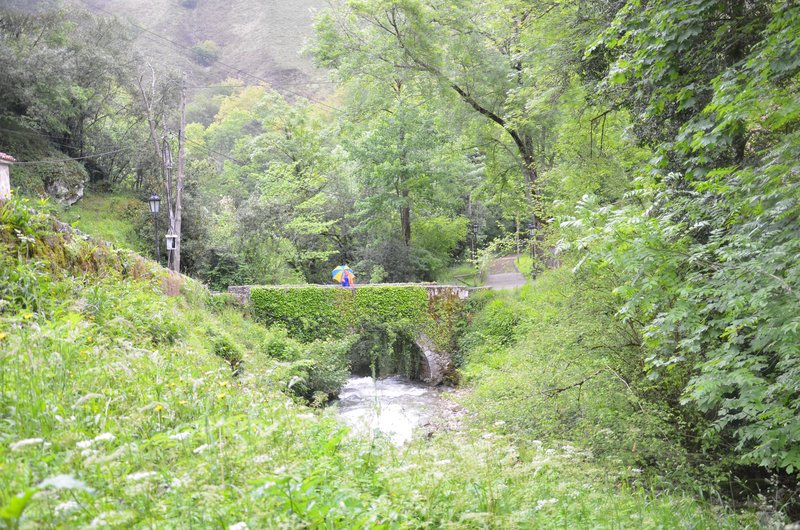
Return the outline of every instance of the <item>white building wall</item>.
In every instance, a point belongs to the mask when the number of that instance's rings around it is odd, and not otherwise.
[[[0,161],[0,200],[6,200],[10,198],[10,164]]]

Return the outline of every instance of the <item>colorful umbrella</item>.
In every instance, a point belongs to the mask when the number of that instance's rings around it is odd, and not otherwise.
[[[355,279],[355,276],[352,270],[347,265],[343,265],[336,268],[331,272],[333,280],[341,283],[345,276],[351,285]]]

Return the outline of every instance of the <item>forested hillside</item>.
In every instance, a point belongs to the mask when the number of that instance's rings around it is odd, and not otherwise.
[[[330,80],[329,91],[301,92],[289,88],[280,58],[256,59],[255,49],[275,50],[274,4],[195,2],[87,2],[87,10],[71,4],[0,5],[0,150],[17,158],[10,171],[15,198],[2,209],[4,266],[0,307],[0,342],[43,363],[31,319],[40,328],[94,316],[76,286],[117,293],[128,277],[99,281],[98,272],[57,264],[65,276],[52,285],[39,278],[54,257],[33,247],[53,244],[51,235],[25,213],[35,197],[50,197],[36,206],[117,244],[154,257],[153,241],[178,230],[180,272],[220,291],[231,285],[331,283],[331,268],[348,263],[361,283],[454,281],[477,282],[495,257],[514,254],[532,283],[512,292],[474,294],[457,336],[454,377],[467,426],[422,439],[407,453],[349,444],[325,430],[337,443],[310,442],[311,465],[287,438],[298,472],[267,479],[244,470],[243,455],[208,463],[228,470],[203,478],[218,489],[217,505],[242,496],[241,481],[261,484],[240,511],[226,512],[206,503],[197,521],[260,525],[386,527],[566,527],[781,526],[800,519],[800,234],[800,6],[785,0],[604,1],[440,0],[337,0],[317,13],[304,57]],[[254,324],[229,307],[247,339],[232,347],[263,369],[290,361],[293,370],[317,366],[327,390],[340,388],[353,351],[409,353],[399,322],[349,330],[353,342],[321,347],[322,336],[290,337],[271,322]],[[3,444],[37,436],[18,406],[26,380],[3,354],[3,413],[16,430]],[[16,494],[57,472],[75,474],[72,456],[59,454],[53,468],[21,476],[0,498],[11,510]],[[181,333],[155,327],[143,338],[155,348],[166,332],[174,356],[187,344],[219,344],[213,335],[196,336],[189,321]],[[575,477],[546,455],[579,461],[591,491],[614,491],[610,504],[584,502]],[[236,421],[208,404],[185,410],[185,422]],[[301,33],[301,4],[279,7],[292,44]],[[291,374],[272,385],[301,403],[318,406],[326,400],[292,388]],[[148,506],[142,526],[188,508],[180,504]],[[158,35],[171,53],[160,56],[141,44],[143,23]],[[203,293],[195,324],[220,318],[212,296]],[[143,441],[180,427],[159,417],[140,432]],[[103,331],[121,356],[130,331],[121,324]],[[262,389],[239,372],[230,381],[243,396]],[[162,210],[154,219],[145,200],[154,193],[162,197]],[[465,447],[477,446],[490,464],[470,463]],[[256,413],[247,419],[258,433],[271,420]],[[339,504],[331,484],[343,480],[350,485]],[[281,340],[292,342],[279,352],[262,345]],[[150,277],[146,300],[161,300]],[[22,456],[7,450],[6,457],[22,470]],[[157,443],[153,466],[166,466]],[[70,294],[64,307],[54,301],[65,289]],[[398,478],[409,465],[420,473]],[[104,485],[108,500],[120,489]],[[252,499],[270,498],[262,510]],[[297,375],[308,384],[313,370]]]

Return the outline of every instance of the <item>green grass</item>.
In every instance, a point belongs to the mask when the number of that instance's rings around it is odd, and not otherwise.
[[[469,263],[460,263],[451,266],[438,274],[436,278],[437,283],[455,285],[464,285],[468,287],[474,287],[482,284],[482,279],[478,271],[475,266]]]
[[[738,516],[697,501],[689,494],[657,487],[628,465],[599,466],[585,449],[533,439],[491,403],[481,403],[480,384],[468,401],[480,412],[478,421],[465,420],[464,428],[418,439],[404,448],[394,448],[383,439],[351,439],[330,409],[308,409],[291,392],[299,371],[273,353],[285,334],[260,326],[194,281],[185,280],[180,297],[166,297],[162,292],[163,269],[128,254],[101,250],[95,244],[50,233],[47,221],[12,203],[0,212],[0,418],[0,525],[9,528],[227,528],[242,522],[249,528],[734,528],[749,522],[747,516]],[[514,331],[512,313],[494,308],[505,320],[487,328],[489,305],[476,322],[490,346]],[[217,354],[214,337],[226,336],[245,361],[236,374]],[[473,381],[489,377],[497,360],[484,350],[487,373],[477,369],[477,353],[470,368]]]
[[[134,221],[135,217],[148,214],[148,205],[133,193],[120,192],[110,193],[96,193],[88,192],[81,200],[71,207],[65,209],[61,215],[64,221],[72,224],[75,228],[121,247],[152,255],[152,249],[143,243],[135,232]]]
[[[515,261],[515,263],[518,269],[526,278],[530,278],[532,274],[533,266],[533,259],[527,254],[520,254]]]

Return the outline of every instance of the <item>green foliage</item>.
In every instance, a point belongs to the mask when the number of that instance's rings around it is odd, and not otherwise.
[[[230,366],[234,374],[238,373],[240,366],[243,361],[243,355],[241,350],[237,343],[235,343],[229,335],[223,332],[210,329],[207,332],[212,353],[226,361]]]
[[[414,325],[407,321],[385,321],[375,318],[366,317],[359,324],[357,337],[349,352],[350,363],[353,373],[380,378],[400,374],[412,379],[418,379],[420,375],[420,365],[421,353],[418,346],[414,342],[417,332]]]
[[[112,243],[118,247],[130,249],[147,256],[153,256],[154,251],[153,232],[153,221],[146,202],[133,194],[121,192],[113,193],[95,193],[88,194],[77,203],[65,210],[61,217],[83,232]]]
[[[284,326],[292,336],[313,346],[320,340],[353,338],[348,347],[349,362],[357,373],[385,376],[399,373],[414,377],[419,377],[421,352],[415,341],[422,333],[430,339],[439,352],[455,353],[457,346],[456,340],[463,317],[463,302],[455,295],[443,293],[430,298],[424,286],[379,286],[375,285],[350,289],[315,287],[252,287],[250,295],[254,313],[259,320],[270,325]],[[278,358],[293,358],[294,349],[283,340],[272,339],[262,347],[267,355]]]
[[[0,212],[1,272],[27,279],[3,305],[0,315],[0,462],[0,516],[5,527],[171,526],[177,521],[203,527],[293,528],[546,527],[699,526],[706,528],[755,525],[755,517],[711,508],[686,494],[664,489],[625,467],[598,467],[580,449],[523,442],[486,414],[483,425],[473,425],[468,416],[457,432],[443,431],[398,449],[382,441],[351,437],[331,415],[296,404],[284,391],[314,398],[314,391],[329,392],[347,375],[345,355],[352,339],[302,344],[250,320],[232,308],[216,305],[206,289],[186,277],[180,296],[168,297],[161,292],[161,271],[150,262],[146,274],[132,274],[141,259],[53,229],[53,220],[13,201]],[[235,379],[227,363],[215,354],[207,329],[219,330],[247,362]],[[369,304],[386,317],[387,305],[372,299]],[[414,294],[393,299],[417,308]],[[38,300],[34,311],[27,300]]]
[[[133,89],[130,67],[132,59],[129,31],[118,21],[96,16],[79,7],[67,9],[50,5],[24,9],[5,4],[0,10],[0,68],[4,73],[0,85],[0,113],[5,131],[0,136],[0,147],[9,149],[21,161],[55,160],[70,157],[92,157],[82,163],[68,162],[19,166],[13,171],[15,184],[27,193],[56,193],[53,184],[57,182],[74,190],[87,179],[118,181],[128,176],[134,165],[135,156],[113,156],[122,150],[141,152],[142,126],[130,102]]]
[[[324,288],[317,286],[303,287],[252,287],[251,300],[257,318],[271,325],[285,325],[292,334],[305,341],[330,337],[342,337],[358,328],[361,318],[372,318],[384,321],[401,320],[412,322],[422,322],[427,318],[428,296],[425,287],[399,286],[367,286],[354,289],[344,289],[336,287]]]
[[[680,444],[682,433],[676,424],[676,411],[665,404],[664,396],[652,395],[627,330],[615,324],[612,311],[614,300],[602,287],[604,280],[583,275],[575,278],[567,268],[541,274],[534,283],[523,288],[519,296],[487,292],[471,301],[469,308],[473,313],[471,325],[460,340],[465,357],[462,374],[475,390],[466,400],[488,422],[502,422],[504,430],[528,443],[533,439],[573,444],[591,450],[593,457],[601,461],[616,462],[642,469],[667,481],[690,483],[703,473],[693,472],[687,450]]]
[[[209,66],[215,62],[219,57],[219,46],[212,40],[205,40],[191,47],[191,50],[193,58],[198,64],[205,66]]]
[[[349,378],[351,373],[348,355],[353,343],[352,337],[338,340],[316,341],[308,346],[308,358],[314,362],[309,368],[307,381],[305,381],[306,397],[318,404],[323,403],[329,399],[337,396]]]
[[[698,422],[708,447],[725,454],[733,446],[741,462],[794,473],[800,466],[796,413],[799,398],[791,382],[797,378],[797,321],[791,308],[797,305],[798,240],[796,230],[798,131],[797,78],[800,66],[795,59],[800,28],[797,7],[777,2],[732,3],[707,0],[690,4],[672,1],[626,6],[598,43],[618,54],[605,83],[635,111],[637,135],[656,147],[658,153],[626,203],[615,209],[586,196],[576,216],[565,224],[584,237],[580,245],[591,250],[585,266],[615,270],[618,275],[616,291],[622,299],[621,321],[642,326],[643,359],[651,379],[668,394],[680,398],[689,416],[705,414],[711,423]]]

